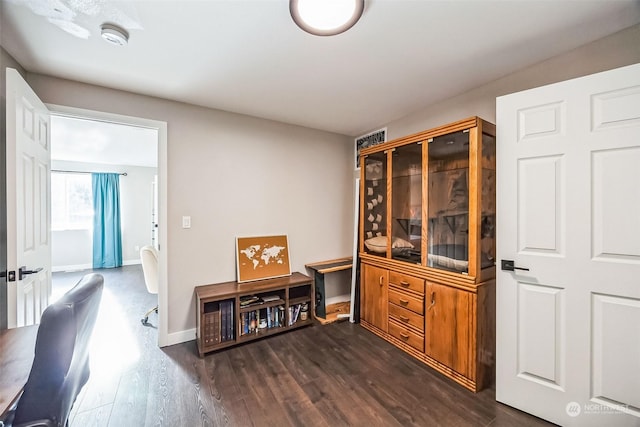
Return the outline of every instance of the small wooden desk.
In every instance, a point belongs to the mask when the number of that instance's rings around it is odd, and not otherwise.
[[[305,267],[314,271],[315,317],[322,324],[330,323],[338,320],[340,315],[348,315],[350,311],[350,295],[346,296],[344,301],[327,305],[325,300],[326,295],[324,274],[352,269],[353,261],[352,256],[338,259],[306,264]]]
[[[5,413],[11,406],[20,394],[28,378],[34,358],[34,354],[38,325],[34,325],[14,329],[0,330],[0,417],[3,417]]]

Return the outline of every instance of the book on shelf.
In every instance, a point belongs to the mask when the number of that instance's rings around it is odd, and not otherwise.
[[[289,321],[288,325],[290,326],[296,323],[299,317],[300,312],[301,310],[302,304],[295,304],[297,305],[290,306],[289,309]]]
[[[241,313],[241,326],[240,335],[245,335],[248,333],[249,323],[248,312],[243,312],[245,313]]]
[[[246,313],[242,313],[240,320],[240,335],[242,335],[246,334],[246,329],[247,325],[246,318]]]
[[[234,308],[235,301],[231,300],[232,301],[222,301],[219,303],[220,317],[220,324],[218,329],[220,336],[220,342],[224,342],[233,340],[235,335]]]
[[[285,315],[285,310],[284,306],[278,306],[278,325],[282,327],[286,326]]]
[[[234,317],[234,311],[235,301],[228,301],[229,307],[229,341],[233,340],[235,338],[236,332],[236,327],[235,329],[236,323]]]
[[[218,309],[204,314],[203,336],[204,344],[207,345],[212,345],[219,344],[221,339],[220,334],[220,311],[218,306]]]
[[[256,313],[257,312],[254,311],[250,312],[251,323],[250,332],[252,333],[256,331],[257,327],[257,318]]]
[[[213,323],[211,326],[211,331],[213,338],[213,344],[219,344],[221,339],[220,332],[220,313],[219,308],[215,313],[213,317]]]
[[[295,307],[294,312],[294,316],[293,323],[295,324],[297,322],[301,308],[301,304],[297,304]]]
[[[227,341],[231,340],[232,334],[233,323],[232,320],[232,308],[228,301],[227,303]]]
[[[227,309],[226,310],[226,314],[227,318],[226,323],[226,339],[228,342],[231,338],[231,327],[232,329],[231,320],[231,308],[229,303],[228,300],[225,304]]]
[[[227,324],[227,310],[225,302],[220,302],[220,308],[221,324],[220,328],[221,342],[223,342],[227,341],[227,336],[226,332]]]

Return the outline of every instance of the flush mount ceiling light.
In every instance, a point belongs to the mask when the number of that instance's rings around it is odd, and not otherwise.
[[[122,46],[127,45],[129,36],[128,32],[117,25],[111,24],[106,23],[101,26],[101,35],[103,39],[107,42],[115,45]]]
[[[327,36],[339,34],[349,29],[357,23],[363,13],[364,7],[364,0],[290,0],[290,13],[295,23],[302,29],[310,34],[322,36]]]

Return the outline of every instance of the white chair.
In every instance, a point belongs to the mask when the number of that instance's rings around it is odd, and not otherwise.
[[[158,255],[156,249],[152,246],[145,246],[140,249],[140,255],[143,271],[146,286],[149,293],[154,294],[158,294]],[[142,324],[146,326],[150,325],[148,322],[149,315],[154,311],[158,314],[158,305],[146,312],[144,316],[141,320]]]

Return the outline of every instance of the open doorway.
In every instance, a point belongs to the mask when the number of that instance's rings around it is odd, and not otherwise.
[[[164,196],[166,192],[166,123],[151,120],[58,106],[49,106],[52,114],[51,132],[52,160],[52,197],[58,195],[63,201],[52,200],[52,230],[51,235],[54,281],[56,272],[92,270],[92,232],[83,213],[83,202],[86,209],[87,186],[91,181],[91,172],[119,174],[121,202],[122,258],[123,269],[140,268],[140,248],[149,245],[159,248],[164,232],[162,221],[166,214],[166,204]],[[166,293],[166,274],[165,257],[161,256],[159,264],[160,283],[158,301],[164,300],[162,293]],[[158,344],[166,343],[166,316],[159,315],[154,323],[158,330]]]
[[[119,184],[121,247],[118,265],[140,264],[139,248],[156,243],[157,207],[156,199],[158,130],[149,128],[62,115],[51,114],[51,190],[52,272],[84,270],[96,265],[92,251],[94,241],[92,237],[94,216],[92,196],[92,173],[115,173]]]

